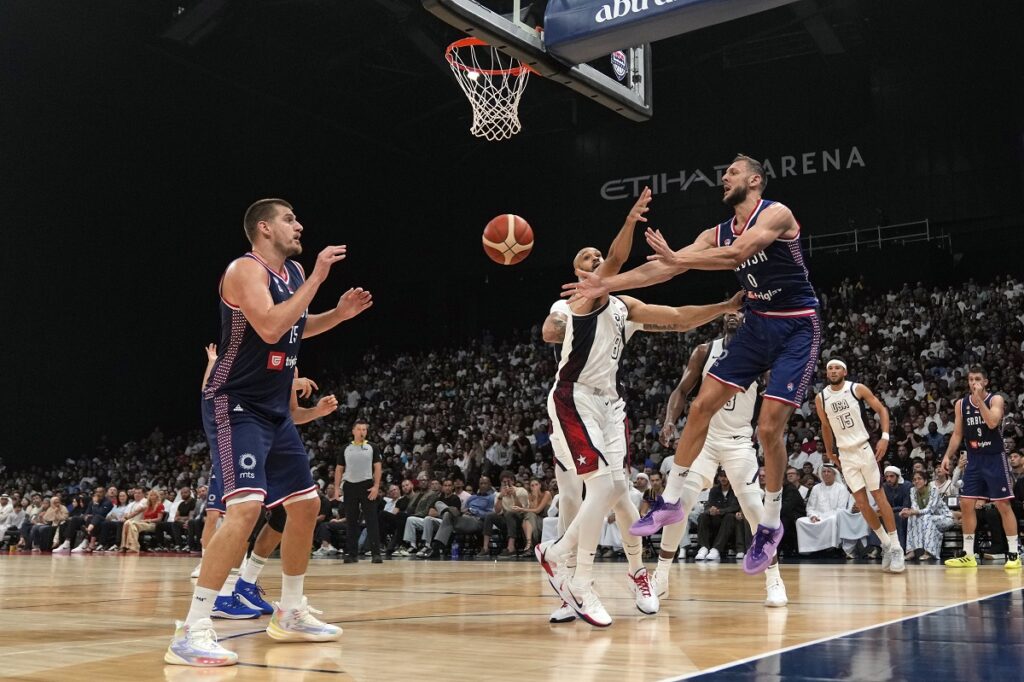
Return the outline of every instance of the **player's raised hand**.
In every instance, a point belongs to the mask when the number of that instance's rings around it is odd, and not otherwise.
[[[205,346],[205,351],[209,362],[215,361],[217,357],[217,345],[212,343]]]
[[[659,433],[659,440],[662,445],[667,448],[670,447],[672,441],[675,437],[676,433],[676,427],[674,423],[668,422],[663,425]]]
[[[331,266],[336,263],[346,258],[347,245],[339,245],[337,246],[329,246],[322,250],[318,255],[314,269],[309,279],[313,280],[324,281],[329,273]]]
[[[320,398],[316,406],[322,417],[332,413],[338,409],[338,399],[332,394]]]
[[[340,297],[338,305],[336,309],[342,320],[350,319],[358,315],[373,305],[371,292],[358,287],[349,289]]]
[[[652,199],[652,191],[647,187],[645,187],[637,201],[631,209],[627,217],[627,221],[634,224],[637,222],[648,222],[644,216],[649,210],[649,204]]]
[[[318,386],[313,380],[303,377],[296,377],[293,381],[293,390],[303,399],[307,398],[316,390],[318,390]]]
[[[654,253],[646,258],[650,261],[655,260],[662,261],[670,265],[674,265],[675,261],[675,251],[668,245],[667,241],[659,230],[648,228],[645,232],[645,238]]]
[[[596,300],[605,296],[609,293],[608,287],[604,283],[602,278],[594,273],[588,272],[581,270],[576,270],[575,273],[579,277],[579,281],[562,285],[563,292],[561,296],[570,299],[570,302],[580,299]]]
[[[738,312],[742,309],[746,295],[746,291],[742,289],[736,293],[726,302],[730,309],[730,312]]]

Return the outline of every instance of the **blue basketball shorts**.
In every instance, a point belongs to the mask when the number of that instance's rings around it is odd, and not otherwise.
[[[989,453],[978,453],[973,455],[969,453],[967,464],[962,480],[961,497],[973,499],[1006,500],[1014,497],[1012,480],[1007,457],[1004,453],[995,454]]]
[[[802,404],[815,373],[821,344],[821,325],[817,312],[812,310],[793,316],[774,316],[748,310],[736,335],[710,369],[708,375],[743,392],[766,371],[771,371],[764,398],[781,402],[797,407]]]
[[[284,503],[290,498],[316,491],[310,470],[308,457],[296,427],[290,417],[277,421],[271,420],[249,409],[245,403],[223,394],[203,401],[202,407],[204,428],[210,445],[212,464],[212,479],[219,481],[221,501],[226,505],[231,498],[241,495],[257,495],[262,497],[265,505],[270,508]]]
[[[222,500],[223,494],[223,488],[219,479],[214,472],[211,473],[208,489],[206,511],[215,511],[223,513],[227,510]],[[211,440],[211,452],[214,443]]]

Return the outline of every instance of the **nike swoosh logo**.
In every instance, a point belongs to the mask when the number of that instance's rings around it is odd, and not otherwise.
[[[566,590],[571,597],[578,608],[582,608],[583,602],[578,599],[571,591],[571,587],[567,587],[567,590]]]

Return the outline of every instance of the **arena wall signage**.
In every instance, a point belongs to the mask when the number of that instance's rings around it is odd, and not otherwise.
[[[685,192],[694,189],[710,189],[721,186],[723,172],[730,165],[726,163],[706,167],[612,179],[602,183],[600,190],[601,197],[608,201],[637,198],[644,187],[650,187],[654,195],[676,192]],[[854,145],[848,149],[838,148],[763,159],[765,175],[770,179],[843,171],[866,167],[866,163],[858,147]]]

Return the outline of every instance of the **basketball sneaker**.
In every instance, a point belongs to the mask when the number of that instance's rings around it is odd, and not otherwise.
[[[635,603],[638,610],[647,615],[652,615],[658,613],[660,606],[659,598],[652,587],[650,577],[646,567],[641,567],[633,574],[629,575],[631,582],[630,586],[635,598]]]
[[[555,578],[558,570],[558,563],[547,557],[548,551],[555,541],[549,541],[537,544],[534,549],[535,556],[542,567],[550,578]],[[558,586],[554,583],[552,583],[553,588],[558,592]]]
[[[560,586],[560,590],[566,603],[576,612],[579,617],[595,627],[606,627],[612,625],[612,619],[601,602],[593,586],[593,580],[580,584],[573,580],[564,580]]]
[[[243,605],[264,615],[271,615],[274,611],[274,607],[262,598],[266,591],[257,583],[250,583],[239,578],[234,589],[233,596]]]
[[[214,607],[211,614],[212,618],[233,619],[247,619],[256,618],[261,615],[260,611],[250,608],[241,602],[237,593],[227,596],[218,595],[215,600]]]
[[[788,603],[788,596],[784,584],[780,578],[774,577],[766,581],[766,598],[764,603],[766,607],[778,608],[785,607]]]
[[[1006,557],[1006,561],[1004,565],[1004,569],[1008,570],[1021,569],[1021,561],[1020,557],[1018,553],[1007,553]]]
[[[201,571],[201,561],[193,570],[190,575],[191,578],[198,579],[199,576]]]
[[[685,516],[680,502],[670,503],[665,501],[659,495],[652,504],[648,513],[632,524],[629,532],[635,536],[645,537],[655,534],[664,527],[684,520]]]
[[[743,560],[743,570],[748,574],[753,575],[763,572],[772,563],[785,530],[782,525],[774,529],[758,524],[750,547]]]
[[[211,620],[203,618],[190,627],[181,621],[176,621],[176,631],[164,657],[166,663],[174,665],[184,665],[200,667],[212,667],[234,665],[238,658],[237,654],[220,646]]]
[[[305,595],[299,607],[292,609],[282,609],[279,604],[274,603],[274,612],[266,631],[271,638],[282,641],[312,641],[317,642],[340,640],[343,631],[340,627],[322,622],[316,618],[314,614],[321,615],[322,611],[311,608]]]
[[[881,568],[883,572],[889,572],[893,559],[894,553],[891,546],[888,548],[882,548],[882,561]]]
[[[893,573],[902,573],[905,569],[905,556],[901,547],[893,545],[890,552],[887,554],[891,554],[889,567],[888,570]],[[883,569],[884,567],[884,558],[883,560]]]
[[[564,601],[562,601],[561,606],[551,613],[549,619],[549,623],[567,623],[575,621],[577,617],[575,611]]]
[[[977,563],[974,554],[969,555],[960,550],[953,558],[947,559],[944,563],[945,566],[955,568],[970,568],[977,567]]]
[[[651,577],[651,583],[653,588],[654,594],[658,597],[659,601],[668,597],[669,593],[669,578],[668,571],[662,571],[657,567]]]

